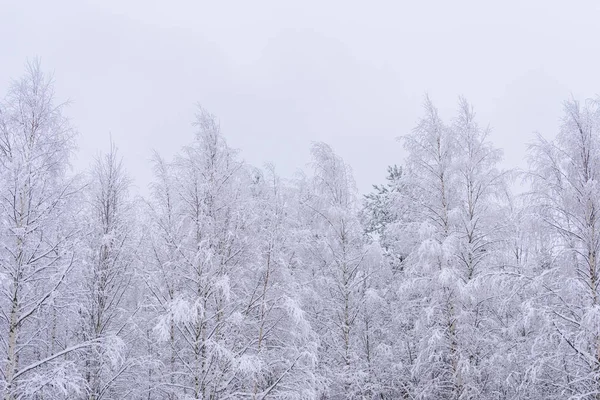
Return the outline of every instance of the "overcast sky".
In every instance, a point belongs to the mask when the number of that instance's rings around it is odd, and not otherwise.
[[[361,193],[384,179],[386,165],[403,163],[404,152],[396,138],[410,131],[420,115],[423,95],[427,92],[446,117],[451,118],[458,95],[464,95],[474,105],[481,124],[491,124],[494,144],[504,149],[506,166],[524,166],[525,145],[537,130],[550,138],[556,133],[563,101],[572,95],[581,100],[600,93],[600,1],[404,1],[159,1],[143,0],[54,1],[0,0],[0,90],[4,93],[11,77],[20,77],[26,59],[39,56],[46,71],[54,72],[58,98],[73,100],[67,112],[80,133],[78,159],[73,163],[78,170],[87,166],[98,152],[108,148],[110,134],[120,149],[129,172],[143,193],[151,179],[149,160],[152,148],[169,157],[192,140],[195,104],[199,103],[218,116],[230,146],[240,149],[244,160],[258,166],[271,161],[285,177],[307,164],[311,141],[326,141],[352,166]]]

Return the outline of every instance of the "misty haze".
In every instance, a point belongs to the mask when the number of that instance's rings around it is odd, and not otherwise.
[[[508,1],[495,4],[473,1],[200,1],[0,0],[0,397],[4,400],[393,400],[600,400],[600,29],[600,4],[592,1]]]

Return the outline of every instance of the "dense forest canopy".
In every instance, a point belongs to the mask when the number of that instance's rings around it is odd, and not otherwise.
[[[193,121],[195,136],[170,160],[155,152],[149,165],[155,177],[146,199],[130,194],[132,180],[123,167],[116,142],[83,173],[72,174],[69,161],[76,151],[76,131],[65,114],[65,105],[54,97],[54,82],[32,61],[21,78],[13,82],[0,104],[0,388],[4,400],[31,399],[333,399],[600,399],[600,107],[597,100],[566,101],[559,134],[552,142],[540,135],[528,150],[529,169],[522,171],[501,169],[502,151],[490,143],[486,121],[479,121],[470,102],[459,97],[453,119],[444,120],[428,97],[414,129],[401,138],[407,156],[388,168],[386,180],[365,197],[358,194],[350,166],[325,143],[313,143],[309,171],[285,178],[271,165],[259,169],[242,161],[236,150],[229,147],[215,115],[199,107]],[[514,195],[511,186],[526,181],[527,192]]]

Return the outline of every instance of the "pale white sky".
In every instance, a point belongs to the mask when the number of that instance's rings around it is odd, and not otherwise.
[[[424,93],[428,92],[444,115],[451,118],[458,94],[473,103],[482,123],[493,126],[492,140],[505,151],[506,166],[524,166],[525,144],[536,130],[550,137],[556,133],[563,100],[572,96],[583,99],[600,93],[600,3],[596,1],[386,1],[152,1],[132,0],[26,1],[0,0],[0,91],[4,94],[10,78],[21,76],[25,59],[40,56],[45,70],[54,72],[58,97],[74,101],[67,112],[80,133],[76,168],[85,168],[100,150],[107,150],[110,133],[125,159],[126,167],[143,193],[151,178],[149,158],[153,148],[168,157],[192,140],[195,103],[199,103],[218,116],[230,146],[241,149],[242,158],[256,166],[272,161],[282,175],[289,176],[308,162],[310,141],[326,141],[352,165],[360,192],[368,191],[371,184],[383,182],[386,165],[404,161],[402,148],[395,138],[410,131],[419,117]]]

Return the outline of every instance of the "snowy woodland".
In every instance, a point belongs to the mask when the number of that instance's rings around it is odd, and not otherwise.
[[[0,103],[0,391],[4,400],[38,399],[145,400],[230,399],[454,399],[600,399],[600,103],[594,100],[565,102],[560,132],[552,142],[540,135],[529,147],[527,171],[501,170],[502,152],[490,142],[487,121],[478,121],[470,103],[459,97],[453,119],[444,121],[428,97],[413,130],[400,138],[407,155],[387,170],[387,180],[365,196],[357,192],[350,167],[325,143],[312,145],[312,162],[305,172],[282,178],[271,165],[261,169],[244,163],[236,150],[229,147],[216,117],[200,107],[192,116],[195,134],[172,160],[155,153],[149,166],[155,177],[146,199],[131,195],[132,178],[125,171],[116,146],[96,159],[85,173],[74,173],[68,161],[76,150],[76,131],[66,116],[65,105],[55,98],[52,79],[33,61],[20,79],[14,81]],[[516,182],[523,182],[524,193],[512,194]]]

